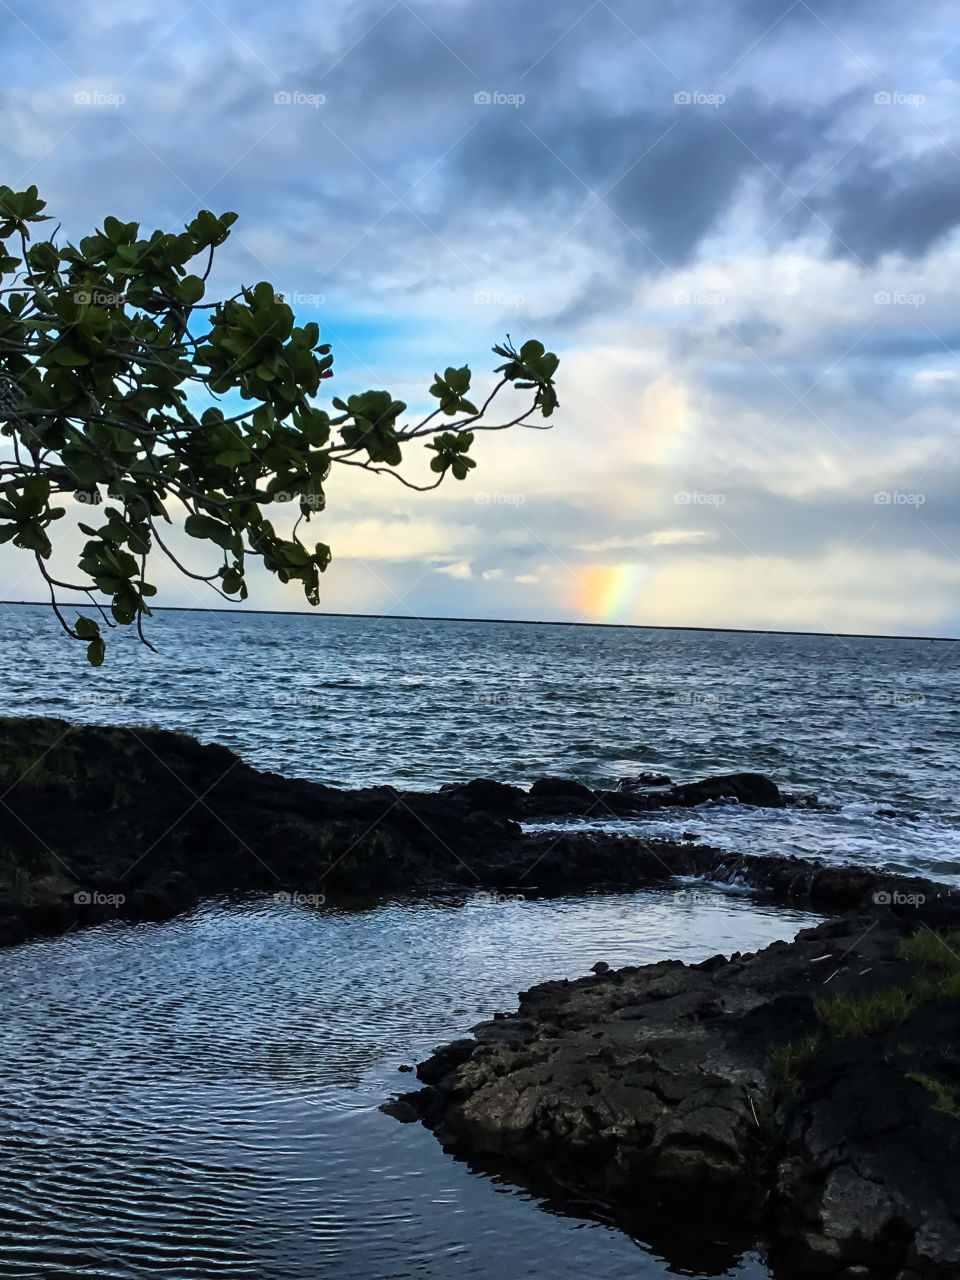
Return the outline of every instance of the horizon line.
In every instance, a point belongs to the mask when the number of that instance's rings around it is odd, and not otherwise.
[[[783,630],[764,628],[653,624],[563,620],[462,617],[443,615],[404,615],[306,610],[253,609],[195,606],[156,605],[151,611],[218,613],[228,615],[283,616],[426,622],[436,621],[541,626],[599,627],[607,629],[616,629],[733,634],[825,637],[841,639],[872,639],[905,640],[958,643],[960,637],[919,635],[893,635],[886,633],[852,633],[821,631]],[[0,600],[0,606],[24,606],[51,609],[50,601]],[[90,601],[76,602],[58,602],[61,608],[89,607]]]

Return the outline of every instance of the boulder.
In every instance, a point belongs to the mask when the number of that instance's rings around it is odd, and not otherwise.
[[[592,1202],[601,1220],[615,1219],[647,1240],[677,1268],[693,1236],[712,1248],[729,1247],[731,1223],[766,1241],[775,1280],[868,1275],[874,1280],[955,1280],[960,1273],[960,1190],[953,1174],[960,1161],[960,1076],[953,1050],[960,1037],[959,998],[932,990],[930,972],[903,955],[900,945],[924,917],[906,922],[889,913],[844,915],[752,955],[717,956],[693,966],[674,961],[608,972],[575,981],[547,982],[520,994],[520,1009],[474,1027],[475,1040],[458,1040],[418,1066],[423,1089],[403,1096],[405,1116],[413,1108],[446,1146],[510,1177],[575,1194],[579,1212]],[[915,993],[901,1014],[866,1031],[820,1020],[817,1003],[830,976],[829,994],[855,1001],[904,990]],[[661,1232],[671,1213],[679,1225],[673,1241]],[[698,1204],[695,1223],[688,1213],[692,1196]],[[732,1250],[717,1271],[738,1261]]]
[[[710,777],[699,781],[676,785],[662,795],[664,805],[694,806],[711,801],[734,799],[743,804],[761,807],[785,807],[785,801],[776,783],[764,775],[750,771]]]
[[[526,793],[519,787],[485,778],[477,778],[445,793],[449,796],[464,801],[470,810],[497,813],[511,813],[517,810]]]
[[[637,775],[619,779],[617,786],[618,791],[635,791],[644,787],[661,787],[671,785],[672,780],[668,775],[660,773],[643,772]]]
[[[534,797],[555,798],[571,797],[577,799],[590,801],[594,800],[594,792],[584,784],[574,779],[555,777],[540,777],[532,784],[529,790],[529,794]]]

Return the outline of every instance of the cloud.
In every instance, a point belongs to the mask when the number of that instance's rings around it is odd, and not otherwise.
[[[213,296],[265,277],[291,294],[334,346],[337,394],[387,385],[419,409],[435,368],[470,362],[487,390],[493,341],[538,335],[561,353],[561,409],[551,433],[500,432],[476,440],[477,471],[463,484],[416,496],[354,473],[331,478],[329,511],[311,525],[335,553],[323,587],[327,606],[560,615],[579,576],[634,552],[645,577],[640,611],[646,619],[773,623],[778,615],[858,629],[948,627],[959,534],[956,495],[960,482],[960,334],[955,301],[960,284],[960,88],[952,75],[955,14],[940,0],[917,10],[884,0],[825,0],[814,8],[757,0],[653,7],[628,0],[613,7],[563,0],[545,8],[494,0],[385,6],[368,0],[330,12],[293,0],[279,17],[245,0],[218,17],[202,4],[172,17],[141,0],[76,8],[58,0],[24,24],[0,13],[13,70],[0,91],[9,125],[0,144],[6,182],[36,182],[75,239],[111,214],[174,229],[202,206],[241,214],[210,278]],[[0,576],[12,592],[23,566],[10,545],[0,549]],[[298,595],[263,579],[260,600],[301,608]],[[845,547],[852,576],[811,584]],[[478,90],[523,97],[523,103],[475,102]],[[123,96],[114,106],[76,101],[76,93]]]
[[[710,541],[718,535],[706,530],[661,530],[652,533],[627,537],[614,535],[598,542],[575,544],[575,550],[590,552],[619,550],[662,546],[685,545]]]
[[[436,572],[440,573],[447,574],[452,578],[460,580],[468,579],[473,576],[472,567],[469,562],[464,561],[460,561],[452,564],[436,568]]]

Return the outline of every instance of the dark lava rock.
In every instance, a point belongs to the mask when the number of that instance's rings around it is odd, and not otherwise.
[[[618,779],[617,790],[622,791],[635,791],[643,787],[661,787],[670,785],[672,781],[669,775],[645,772],[634,776]]]
[[[188,908],[205,894],[288,889],[300,894],[371,893],[481,879],[477,868],[504,855],[522,837],[520,827],[501,814],[484,812],[485,807],[504,807],[525,793],[482,780],[440,795],[401,793],[387,786],[347,792],[254,769],[223,747],[158,729],[73,725],[61,720],[0,718],[0,869],[0,899],[8,898],[8,908],[0,913],[25,920],[27,931],[56,933],[115,914],[134,919],[159,919]],[[21,926],[0,927],[0,945],[20,939]],[[119,898],[116,908],[100,909],[98,902]]]
[[[566,797],[590,801],[594,800],[594,792],[584,784],[576,780],[556,777],[543,777],[536,780],[531,786],[529,792],[530,796],[547,798]]]
[[[781,793],[786,807],[807,810],[832,811],[839,811],[840,805],[829,805],[821,802],[816,794],[810,793],[803,794]]]
[[[387,1100],[382,1104],[379,1109],[402,1123],[413,1123],[419,1120],[419,1115],[415,1107],[405,1095]]]
[[[490,779],[478,778],[447,792],[450,796],[464,801],[470,810],[497,813],[512,813],[518,810],[519,802],[527,795],[521,788]]]
[[[425,1088],[404,1098],[447,1147],[485,1167],[596,1199],[598,1216],[635,1222],[643,1205],[639,1231],[675,1264],[682,1237],[711,1232],[713,1244],[729,1239],[729,1222],[745,1223],[763,1241],[777,1280],[867,1274],[874,1280],[911,1276],[928,1280],[960,1277],[960,1071],[954,1049],[960,1039],[960,996],[931,993],[929,972],[918,970],[899,954],[906,925],[892,915],[843,916],[751,956],[717,957],[690,967],[673,960],[570,982],[548,982],[521,994],[518,1012],[474,1027],[475,1037],[440,1050],[417,1069]],[[906,1014],[853,1037],[820,1021],[814,999],[878,997],[907,990]],[[684,1225],[671,1242],[661,1231],[670,1215]]]
[[[476,779],[433,794],[378,787],[347,791],[254,769],[223,747],[157,729],[72,725],[62,720],[0,718],[0,922],[0,947],[35,933],[58,934],[108,918],[161,919],[191,908],[202,896],[249,892],[300,895],[317,905],[334,896],[463,889],[530,894],[665,885],[678,876],[748,884],[785,903],[808,903],[829,912],[866,904],[908,914],[922,896],[928,912],[952,893],[930,882],[885,875],[871,868],[831,867],[810,859],[739,856],[698,843],[650,838],[642,833],[643,816],[669,803],[699,803],[723,793],[744,803],[776,799],[777,787],[759,775],[737,774],[658,792],[591,791],[572,780],[560,780],[564,793],[551,795],[559,780],[534,785],[530,793],[487,779]],[[571,829],[526,833],[519,823],[539,816],[555,820],[570,813],[637,818],[637,835]]]
[[[776,783],[763,774],[745,772],[713,777],[696,782],[677,785],[663,795],[663,804],[687,805],[692,806],[722,799],[734,799],[743,804],[765,807],[784,807],[785,802]]]
[[[10,946],[25,941],[28,936],[28,927],[25,919],[19,915],[5,915],[0,918],[0,946]]]

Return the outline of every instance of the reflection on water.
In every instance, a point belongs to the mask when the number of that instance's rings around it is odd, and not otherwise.
[[[500,1008],[515,1008],[517,991],[547,978],[581,976],[599,958],[615,965],[752,950],[794,933],[814,917],[768,910],[743,897],[705,894],[678,904],[668,892],[529,902],[385,902],[366,910],[314,911],[267,902],[210,904],[187,917],[157,925],[113,925],[0,953],[0,1148],[0,1273],[5,1277],[200,1280],[215,1276],[286,1280],[446,1277],[656,1277],[683,1274],[616,1229],[570,1213],[544,1212],[536,1197],[453,1161],[420,1125],[401,1125],[376,1109],[387,1094],[411,1087],[412,1077],[396,1071]],[[749,1254],[725,1275],[760,1280],[769,1273]]]

